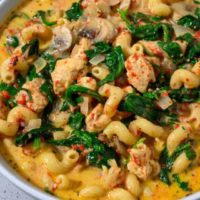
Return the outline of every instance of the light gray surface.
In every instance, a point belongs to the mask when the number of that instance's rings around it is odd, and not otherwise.
[[[4,176],[0,174],[0,200],[37,200],[33,198],[28,195],[19,189],[7,180]]]

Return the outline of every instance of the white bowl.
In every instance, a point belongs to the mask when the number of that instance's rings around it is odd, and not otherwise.
[[[13,169],[12,169],[1,155],[0,156],[0,173],[1,173],[6,177],[14,184],[21,189],[27,193],[38,199],[43,200],[58,200],[58,199],[50,195],[39,189],[27,181],[21,176]],[[23,0],[0,0],[0,22],[4,22],[3,21],[16,6],[20,4]],[[189,196],[186,198],[183,199],[186,200],[200,200],[200,192],[198,192],[194,194]]]
[[[4,175],[7,178],[14,184],[21,189],[27,193],[38,199],[43,200],[58,200],[58,199],[50,195],[39,189],[27,181],[21,176],[13,169],[12,169],[1,155],[0,156],[0,173]],[[3,21],[17,5],[18,5],[24,0],[0,0],[0,22],[4,22]]]

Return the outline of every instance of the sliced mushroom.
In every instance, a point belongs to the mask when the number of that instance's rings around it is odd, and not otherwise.
[[[112,22],[106,19],[95,17],[97,18],[92,18],[88,17],[87,20],[82,23],[82,27],[79,33],[80,36],[86,37],[93,40],[95,42],[104,41],[108,42],[112,41],[115,37],[117,33],[117,31],[115,27],[112,23]]]
[[[93,30],[88,30],[84,29],[79,32],[79,36],[84,37],[90,39],[94,39],[96,35],[96,32]]]
[[[71,47],[72,41],[72,34],[69,28],[64,25],[63,26],[59,26],[54,29],[53,32],[54,36],[53,41],[53,45],[56,50],[57,48],[57,50],[62,52],[67,50]]]

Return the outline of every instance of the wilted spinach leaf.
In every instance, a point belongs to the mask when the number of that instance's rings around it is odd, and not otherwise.
[[[51,22],[47,20],[46,16],[46,12],[41,10],[39,10],[35,16],[36,17],[40,17],[44,25],[45,24],[47,26],[53,26],[57,24],[57,22],[53,21],[55,22]]]
[[[65,12],[66,18],[71,21],[73,20],[76,21],[82,16],[83,12],[83,10],[81,6],[81,1],[73,3],[70,9]]]
[[[79,112],[72,113],[70,116],[68,124],[73,128],[79,130],[83,127],[84,123],[85,116],[80,112],[78,111]]]
[[[117,153],[110,147],[106,144],[102,143],[97,137],[97,134],[93,133],[90,133],[86,131],[75,130],[69,138],[61,140],[51,140],[47,141],[47,143],[58,146],[66,146],[71,147],[75,145],[83,145],[85,150],[90,150],[86,157],[88,164],[99,167],[105,166],[109,166],[108,160],[115,159],[118,163],[118,158],[119,160]]]

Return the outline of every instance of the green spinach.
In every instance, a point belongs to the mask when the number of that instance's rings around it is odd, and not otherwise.
[[[84,123],[85,116],[79,111],[78,112],[72,113],[70,116],[68,124],[73,128],[79,130],[83,127]]]
[[[40,17],[44,25],[45,24],[47,26],[53,26],[57,24],[57,22],[53,21],[55,22],[49,22],[46,17],[46,12],[41,10],[39,10],[36,15],[36,17]]]
[[[94,44],[94,47],[96,48],[85,51],[85,53],[89,60],[90,60],[100,54],[104,54],[109,52],[112,48],[110,45],[104,42],[98,42]]]
[[[52,138],[52,132],[54,131],[58,131],[63,129],[57,128],[52,127],[50,124],[43,124],[40,128],[34,129],[31,130],[27,132],[22,134],[22,133],[17,136],[15,140],[16,147],[17,146],[24,146],[32,142],[37,138],[42,138],[46,140],[48,139],[48,140]]]
[[[101,102],[103,102],[103,100],[102,96],[98,94],[95,90],[92,90],[88,88],[82,86],[76,85],[73,85],[69,86],[64,95],[64,97],[68,102],[70,104],[73,106],[76,106],[78,102],[77,101],[77,94],[81,93],[82,94],[86,94],[92,97],[98,101]]]
[[[21,48],[23,53],[27,52],[28,51],[27,55],[29,56],[38,55],[39,53],[39,41],[38,39],[34,39],[32,40],[28,43],[26,44]]]
[[[98,135],[94,133],[90,133],[86,131],[75,130],[69,138],[61,140],[48,140],[47,143],[50,144],[58,146],[65,146],[72,147],[75,145],[83,145],[85,150],[91,150],[87,153],[86,157],[88,164],[91,165],[99,167],[105,166],[109,166],[108,160],[115,159],[117,162],[119,158],[117,154],[112,148],[98,140],[97,136]]]
[[[12,47],[16,48],[17,47],[19,46],[19,40],[17,36],[11,36],[7,38],[6,41],[6,45]]]
[[[101,86],[109,82],[115,81],[124,71],[125,67],[125,60],[123,52],[121,47],[119,46],[118,46],[112,50],[109,54],[107,54],[106,58],[105,63],[109,68],[110,69],[110,73],[104,79],[99,82],[100,87]]]
[[[95,48],[93,49],[91,49],[85,52],[88,59],[91,59],[100,54],[105,54],[105,59],[104,63],[109,67],[110,73],[102,80],[99,83],[100,86],[105,84],[109,82],[111,82],[115,80],[122,74],[124,70],[125,60],[123,52],[121,47],[119,46],[113,48],[108,44],[104,42],[99,42],[95,44]]]
[[[33,148],[36,149],[40,149],[41,145],[41,141],[40,137],[35,137],[37,138],[34,138],[33,144]]]
[[[125,11],[120,10],[119,13],[123,21],[126,23],[127,27],[129,30],[136,38],[141,39],[154,41],[159,39],[162,38],[163,38],[164,42],[169,42],[172,38],[173,33],[173,29],[171,25],[170,24],[162,23],[160,22],[160,18],[152,18],[143,14],[139,13],[136,13],[132,15],[133,16],[129,18],[132,19],[132,23],[129,19],[128,12],[127,10]],[[138,24],[139,20],[141,20],[147,24],[139,25]]]
[[[41,85],[40,90],[42,92],[47,96],[50,103],[53,103],[54,97],[53,87],[49,81],[46,81]]]
[[[160,173],[160,180],[167,184],[168,184],[172,183],[169,181],[169,174],[176,159],[183,153],[185,153],[188,159],[191,160],[195,159],[196,155],[196,154],[191,145],[190,141],[186,141],[179,145],[171,155],[168,154],[168,152],[167,148],[164,149],[161,154],[159,160],[162,166],[162,169]]]
[[[182,25],[182,26],[190,28],[194,30],[199,30],[200,28],[200,10],[198,7],[195,11],[195,16],[192,15],[188,15],[184,16],[177,21],[177,24]]]
[[[192,62],[194,65],[197,61],[198,62],[200,54],[200,42],[194,38],[193,37],[190,33],[187,33],[183,35],[178,37],[177,40],[186,41],[188,44],[185,55],[184,56],[183,62],[187,62],[185,63]]]
[[[189,191],[190,190],[188,184],[188,182],[181,181],[181,180],[178,174],[173,174],[172,176],[174,180],[182,190],[187,191]]]
[[[170,97],[180,103],[188,103],[199,102],[200,100],[200,92],[199,88],[195,89],[181,88],[182,89],[172,90],[170,91],[169,94]]]
[[[200,4],[200,1],[198,0],[194,0],[192,1],[196,4]]]
[[[9,85],[5,83],[0,83],[0,92],[5,91],[7,91],[8,92],[10,96],[14,96],[18,93],[18,89],[11,85]]]
[[[171,181],[169,177],[169,173],[168,169],[164,168],[163,167],[160,171],[160,180],[168,185],[172,184],[171,183]]]
[[[133,93],[129,94],[128,94],[125,99],[121,104],[120,106],[120,110],[122,110],[127,111],[139,116],[143,117],[151,121],[152,121],[156,122],[160,115],[160,113],[157,109],[155,103],[150,99],[143,96],[140,96]]]
[[[81,6],[81,1],[73,3],[70,9],[65,12],[66,18],[71,21],[73,20],[76,21],[83,15],[83,10]]]
[[[181,49],[178,43],[174,42],[158,42],[159,47],[163,49],[175,63],[179,62],[182,58],[183,56],[181,50]]]
[[[150,23],[159,22],[164,18],[157,16],[155,16],[147,15],[143,13],[139,12],[135,13],[134,13],[130,15],[130,19],[133,23],[134,21],[134,24],[138,24],[140,22]]]

